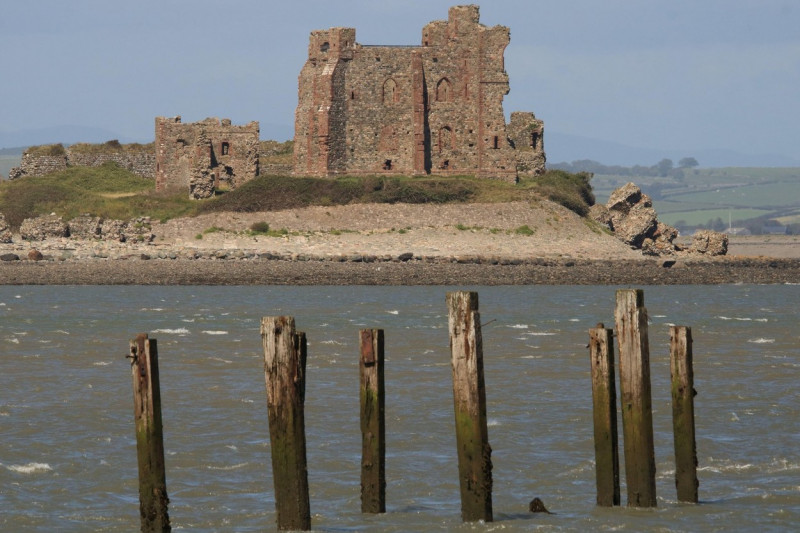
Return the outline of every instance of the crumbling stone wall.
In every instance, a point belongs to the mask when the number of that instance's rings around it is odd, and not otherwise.
[[[155,172],[155,156],[152,143],[148,145],[134,144],[120,144],[116,139],[102,144],[79,143],[65,148],[62,144],[46,145],[30,147],[24,151],[19,167],[12,168],[9,174],[9,179],[16,179],[26,176],[41,176],[64,170],[69,166],[82,166],[95,167],[111,161],[139,176],[153,179]]]
[[[131,144],[120,144],[117,140],[112,140],[101,145],[84,143],[80,143],[72,145],[66,149],[69,166],[85,166],[96,167],[108,162],[113,162],[139,176],[152,179],[155,175],[155,153],[153,143],[143,145],[135,143]]]
[[[510,40],[509,28],[502,26],[488,27],[480,23],[478,5],[451,7],[447,21],[434,21],[422,28],[422,46],[365,46],[356,42],[354,28],[334,28],[312,32],[309,41],[308,58],[299,76],[297,108],[295,118],[294,174],[309,176],[330,176],[340,174],[383,174],[426,175],[469,174],[483,177],[514,180],[518,174],[535,175],[544,171],[543,123],[531,113],[513,114],[511,126],[506,125],[502,102],[509,89],[508,76],[504,69],[503,53]]]
[[[156,190],[187,191],[193,199],[210,197],[222,183],[233,189],[256,177],[259,171],[259,123],[254,121],[242,126],[232,125],[230,119],[209,118],[203,121],[185,124],[181,122],[181,116],[171,118],[155,117]]]
[[[512,112],[508,129],[508,138],[515,150],[518,176],[532,177],[544,173],[546,160],[544,149],[544,122],[536,118],[533,112]]]
[[[68,163],[66,150],[62,144],[54,144],[31,147],[24,151],[20,162],[20,166],[12,168],[9,172],[8,180],[12,180],[29,175],[32,176],[42,176],[47,174],[64,170],[67,168]]]

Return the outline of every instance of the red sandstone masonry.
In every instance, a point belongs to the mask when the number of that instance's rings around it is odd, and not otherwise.
[[[173,118],[155,117],[156,190],[187,191],[194,198],[212,197],[215,191],[224,181],[233,189],[258,176],[259,129],[258,121],[241,126],[232,125],[230,119],[209,118],[200,122],[183,124],[180,117]]]
[[[354,28],[333,28],[311,32],[307,59],[299,77],[297,110],[295,117],[294,174],[304,176],[331,176],[339,174],[436,175],[466,174],[513,181],[520,175],[537,175],[544,171],[543,122],[530,113],[513,113],[511,124],[506,126],[502,102],[509,89],[508,76],[504,69],[503,53],[510,40],[509,28],[502,26],[488,27],[480,24],[478,5],[451,7],[448,21],[434,21],[424,27],[421,46],[365,46],[356,42]]]

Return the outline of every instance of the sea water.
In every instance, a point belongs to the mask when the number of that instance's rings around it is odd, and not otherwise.
[[[135,531],[139,526],[137,470],[128,341],[142,331],[158,340],[169,512],[175,531],[268,531],[276,528],[260,326],[261,316],[292,315],[308,340],[306,423],[312,526],[320,531],[610,531],[784,531],[800,527],[800,329],[800,286],[724,286],[645,287],[649,326],[658,505],[657,509],[627,509],[623,468],[621,508],[596,507],[588,330],[601,321],[612,328],[616,287],[467,287],[479,291],[490,443],[492,447],[494,523],[461,524],[447,322],[446,287],[0,287],[0,531]],[[360,511],[360,442],[358,384],[358,329],[385,329],[387,514],[363,515]],[[700,505],[676,502],[670,401],[668,338],[670,324],[691,326],[694,342],[695,401]],[[554,515],[528,514],[527,503],[539,496]]]

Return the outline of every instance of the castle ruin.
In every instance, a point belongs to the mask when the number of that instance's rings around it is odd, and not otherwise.
[[[258,176],[259,124],[255,121],[242,126],[232,125],[229,119],[210,118],[196,123],[181,123],[181,116],[171,118],[155,117],[155,143],[156,161],[155,178],[157,191],[189,191],[191,197],[196,199],[212,197],[221,184],[233,189]]]
[[[423,28],[421,46],[368,46],[357,43],[355,28],[333,28],[311,32],[309,41],[308,58],[299,76],[298,104],[295,117],[294,174],[300,176],[321,176],[378,174],[403,175],[468,175],[513,181],[519,176],[533,176],[544,172],[543,122],[530,113],[512,113],[510,123],[506,125],[502,102],[509,89],[508,76],[504,68],[504,51],[510,40],[510,30],[503,26],[488,27],[479,23],[479,6],[469,5],[450,7],[448,20],[431,22]]]

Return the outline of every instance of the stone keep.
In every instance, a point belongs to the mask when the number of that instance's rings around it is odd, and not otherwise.
[[[258,176],[259,122],[251,122],[242,126],[232,125],[229,119],[210,118],[196,123],[181,123],[181,116],[171,118],[155,117],[156,191],[187,191],[192,198],[206,198],[212,196],[221,183],[226,183],[233,189]]]
[[[513,181],[520,175],[533,176],[544,172],[543,122],[530,113],[512,113],[511,125],[506,125],[502,102],[509,89],[508,76],[504,69],[504,51],[510,40],[509,28],[502,26],[488,27],[480,24],[478,5],[450,7],[448,21],[433,21],[423,28],[421,46],[367,46],[356,43],[354,28],[334,28],[311,32],[307,60],[299,76],[298,104],[295,117],[294,174],[302,176],[362,175],[366,174],[427,175],[463,174]]]

